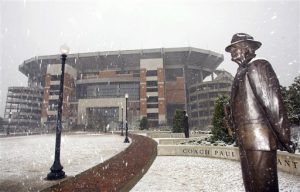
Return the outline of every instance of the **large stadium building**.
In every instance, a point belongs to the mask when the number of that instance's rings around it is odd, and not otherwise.
[[[66,64],[64,89],[63,120],[64,128],[87,127],[98,124],[106,124],[109,122],[115,122],[116,126],[122,119],[122,109],[128,109],[128,122],[130,128],[136,128],[141,117],[147,117],[152,127],[166,126],[171,125],[173,116],[176,109],[180,109],[187,110],[191,115],[190,104],[189,89],[194,85],[201,83],[205,77],[212,75],[213,73],[223,60],[223,55],[212,51],[189,47],[184,47],[180,48],[167,48],[113,51],[68,54]],[[52,129],[55,125],[58,101],[61,60],[59,55],[38,56],[25,61],[19,66],[19,70],[28,77],[28,82],[31,87],[41,87],[44,89],[41,107],[41,125]],[[126,106],[124,94],[129,93],[128,106]],[[123,113],[123,120],[125,117],[125,113]]]
[[[212,127],[212,119],[214,114],[215,104],[217,100],[220,96],[226,96],[230,97],[232,83],[234,78],[229,72],[222,70],[215,70],[213,74],[211,79],[207,78],[202,82],[191,85],[188,90],[189,94],[189,104],[190,114],[189,123],[190,127],[195,128],[193,129],[201,128],[201,130],[210,131]]]
[[[7,134],[18,132],[33,132],[40,131],[41,110],[41,106],[43,95],[43,89],[36,87],[9,87],[8,90],[5,108],[4,115],[6,131]]]

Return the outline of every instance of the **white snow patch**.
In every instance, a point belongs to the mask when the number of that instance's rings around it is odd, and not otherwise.
[[[50,168],[53,164],[55,148],[55,134],[51,135],[26,136],[18,137],[0,138],[0,162],[1,166],[0,179],[0,191],[28,191],[30,186],[34,192],[56,183],[52,181],[47,181],[40,178],[45,178],[50,171]],[[112,157],[122,151],[129,146],[123,142],[124,138],[117,135],[99,135],[101,134],[80,135],[62,135],[61,150],[61,163],[67,176],[74,176]],[[8,183],[18,187],[23,186],[22,190],[21,188],[6,190],[7,184]]]
[[[170,191],[174,192],[179,191],[203,191],[207,192],[211,191],[218,192],[244,192],[240,162],[219,159],[196,157],[158,156],[148,171],[144,176],[131,191],[133,192],[138,191]],[[300,191],[300,176],[295,176],[290,174],[279,172],[279,186],[281,191],[291,191],[293,192]]]

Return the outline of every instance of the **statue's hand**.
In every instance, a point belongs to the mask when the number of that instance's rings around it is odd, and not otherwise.
[[[223,124],[227,131],[229,135],[233,138],[235,138],[234,136],[235,132],[232,120],[231,111],[230,105],[228,104],[224,106],[224,112],[225,116],[223,118]]]
[[[295,153],[296,149],[296,144],[291,141],[290,141],[288,146],[290,147],[286,150],[290,153]]]
[[[280,149],[278,150],[285,151],[286,151],[290,153],[295,153],[296,148],[296,144],[291,141],[288,141],[288,142],[284,144],[284,147],[283,145],[279,143],[278,148]]]

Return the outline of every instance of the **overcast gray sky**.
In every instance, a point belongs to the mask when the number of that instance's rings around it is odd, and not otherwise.
[[[252,0],[242,1],[233,0],[229,1],[199,0],[97,0],[93,1],[85,0],[80,1],[62,0],[0,0],[0,116],[3,116],[8,86],[27,86],[27,78],[18,71],[18,67],[24,60],[41,55],[58,54],[60,45],[66,43],[71,47],[71,53],[97,51],[169,47],[183,47],[190,46],[210,50],[224,54],[226,60],[218,67],[235,74],[237,67],[230,61],[230,55],[223,50],[231,40],[233,34],[239,32],[245,32],[253,36],[256,40],[261,41],[263,45],[257,52],[257,56],[265,58],[270,61],[279,77],[280,83],[286,86],[291,84],[294,78],[300,75],[300,49],[299,30],[300,26],[299,17],[300,1],[292,0]]]

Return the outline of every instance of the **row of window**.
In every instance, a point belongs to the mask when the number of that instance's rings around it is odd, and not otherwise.
[[[14,118],[16,119],[21,119],[19,120],[25,119],[36,120],[40,120],[40,116],[28,115],[18,115],[18,116]]]
[[[78,86],[76,90],[78,99],[79,98],[95,98],[100,97],[98,98],[105,97],[119,97],[123,96],[127,93],[128,93],[130,98],[134,98],[139,99],[139,83],[112,83],[110,84],[104,84],[89,86]]]
[[[158,108],[158,104],[147,104],[147,108]]]
[[[10,98],[15,99],[13,98],[20,99],[25,99],[36,100],[40,100],[42,96],[42,94],[31,95],[19,93],[16,94],[14,93],[12,94],[8,94],[8,98]]]
[[[51,116],[47,116],[47,121],[56,121],[57,117],[58,116],[55,115]]]
[[[158,92],[158,88],[147,88],[146,91],[149,92]]]
[[[55,85],[50,85],[50,90],[59,90],[60,88],[60,84],[53,84]]]
[[[214,92],[210,93],[203,93],[198,95],[198,100],[204,99],[215,98],[216,98],[220,95],[226,94],[226,92]],[[197,96],[195,95],[196,96],[192,96],[191,95],[190,100],[193,101],[197,100]]]
[[[157,76],[157,70],[147,70],[146,75],[147,76]]]
[[[147,81],[146,83],[147,87],[157,87],[158,83],[157,81]]]
[[[61,77],[61,75],[51,75],[51,81],[60,81]]]
[[[158,96],[150,96],[148,97],[147,98],[147,102],[158,102]]]
[[[158,113],[147,113],[147,119],[158,119]]]
[[[26,98],[20,98],[16,97],[14,98],[11,97],[7,98],[7,103],[37,103],[42,101],[42,98],[36,98],[34,99],[28,98],[24,97]]]
[[[34,108],[32,109],[40,108],[42,104],[42,101],[38,102],[34,101],[23,101],[25,102],[20,103],[22,102],[16,103],[6,103],[5,108],[8,109],[23,109]]]
[[[48,110],[51,111],[56,111],[58,106],[58,100],[49,100],[48,106]]]
[[[59,92],[61,91],[57,90],[50,90],[49,93],[49,95],[59,95]]]
[[[209,116],[213,115],[214,111],[201,111],[197,112],[192,112],[191,116],[194,118],[202,117]]]
[[[211,90],[216,90],[226,88],[230,88],[231,86],[231,84],[229,83],[221,83],[217,84],[213,84],[205,85],[197,87],[192,87],[190,90],[191,94],[192,93],[196,91]]]
[[[99,107],[95,108],[88,108],[87,114],[88,116],[88,120],[90,121],[101,120],[101,119],[107,122],[112,121],[118,121],[119,113],[119,108],[117,107],[104,107],[100,108]]]
[[[197,103],[192,104],[191,106],[191,110],[198,109],[206,108],[204,109],[209,108],[214,106],[214,101],[210,101],[208,102],[200,102],[199,104]]]
[[[91,86],[87,86],[90,88],[97,89],[102,90],[100,89],[111,88],[117,89],[128,88],[139,88],[139,83],[114,83],[106,82],[108,83],[100,84]]]
[[[158,108],[158,96],[150,96],[148,97],[147,98],[147,108]]]
[[[41,108],[26,108],[22,109],[14,110],[16,113],[27,113],[30,114],[28,113],[33,114],[40,114],[41,110]],[[11,111],[13,111],[12,109]]]
[[[108,98],[119,97],[124,97],[126,93],[128,93],[131,100],[134,99],[139,99],[139,90],[134,88],[135,89],[103,89],[100,91],[99,91],[92,89],[88,89],[85,97],[90,98],[105,98],[110,97]],[[84,95],[79,95],[82,96]]]

